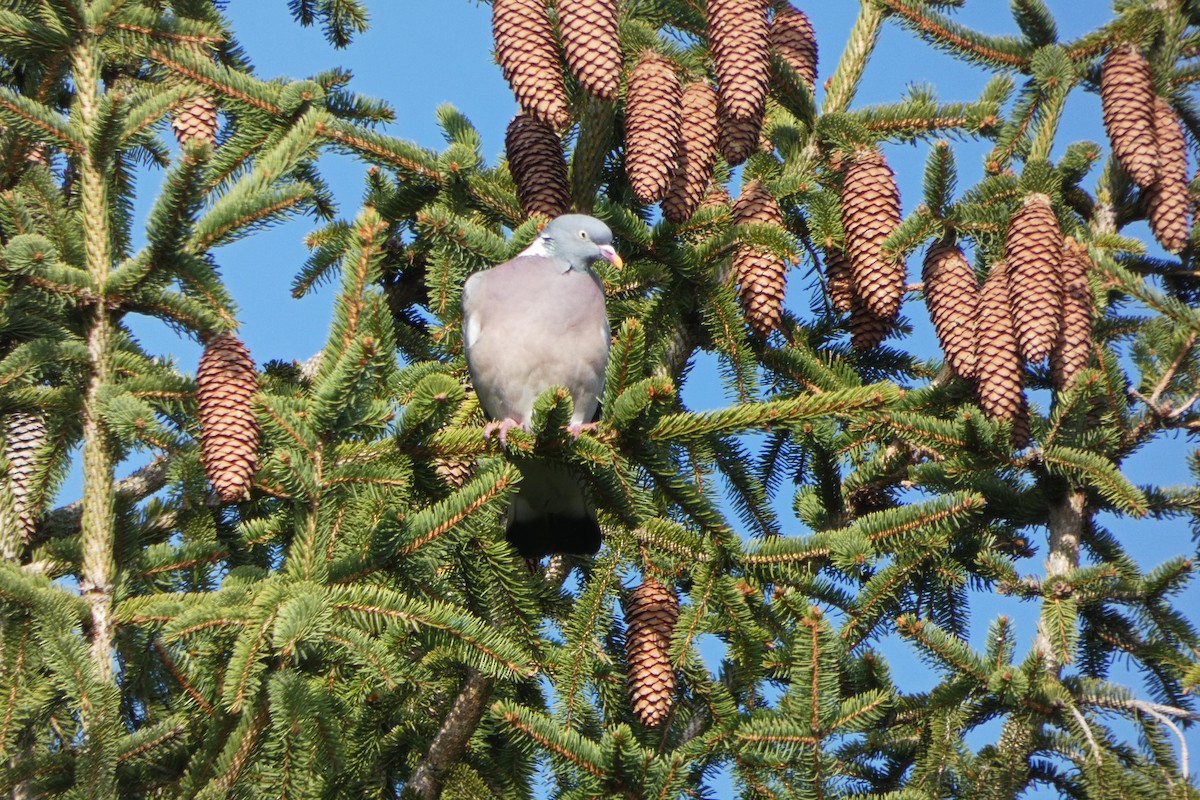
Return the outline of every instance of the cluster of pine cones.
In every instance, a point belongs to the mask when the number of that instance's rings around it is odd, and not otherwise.
[[[1170,103],[1157,93],[1150,63],[1135,45],[1125,43],[1112,49],[1102,63],[1100,87],[1103,117],[1115,157],[1133,182],[1142,190],[1147,212],[1153,233],[1165,250],[1177,254],[1183,251],[1190,241],[1187,147],[1181,123]]]
[[[555,0],[554,6],[563,59],[580,86],[595,99],[618,101],[624,76],[624,165],[634,194],[643,204],[660,203],[664,218],[677,224],[690,218],[706,199],[718,154],[730,165],[740,164],[761,146],[768,85],[772,78],[771,53],[812,90],[817,76],[817,43],[807,15],[787,3],[764,0],[708,0],[706,14],[715,85],[705,78],[682,83],[679,66],[657,52],[642,52],[628,65],[623,64],[618,33],[618,0]],[[493,0],[492,17],[497,60],[523,111],[510,124],[506,135],[507,157],[523,212],[553,217],[569,210],[572,202],[566,157],[559,132],[572,122],[554,28],[545,0]],[[778,325],[783,301],[785,263],[760,248],[742,244],[734,257],[740,292],[751,328],[761,337]],[[735,221],[781,225],[779,207],[761,184],[750,182],[733,208]]]
[[[990,419],[1012,422],[1014,447],[1025,447],[1029,438],[1027,402],[1024,391],[1025,366],[1048,359],[1055,386],[1064,390],[1087,364],[1091,348],[1093,299],[1088,277],[1092,262],[1086,245],[1062,235],[1048,195],[1031,192],[1009,222],[1003,258],[992,264],[981,289],[971,265],[958,245],[944,241],[929,247],[923,265],[924,293],[936,331],[950,366],[959,376],[974,380],[981,408]]]

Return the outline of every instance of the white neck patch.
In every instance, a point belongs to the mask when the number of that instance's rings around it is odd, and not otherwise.
[[[533,256],[550,257],[551,253],[547,245],[548,240],[544,237],[538,236],[530,245],[519,253],[517,257],[526,256]]]

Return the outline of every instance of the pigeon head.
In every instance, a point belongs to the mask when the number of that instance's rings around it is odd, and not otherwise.
[[[569,268],[581,271],[587,269],[593,261],[602,259],[610,262],[620,269],[624,264],[612,244],[612,232],[605,223],[591,216],[578,214],[567,214],[555,218],[546,225],[538,238],[523,254],[541,255],[562,260],[568,264]]]

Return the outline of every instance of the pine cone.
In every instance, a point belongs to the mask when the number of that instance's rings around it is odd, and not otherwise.
[[[742,163],[759,148],[761,139],[760,135],[763,119],[761,115],[756,118],[741,120],[723,116],[719,117],[719,150],[726,161],[731,167]]]
[[[1154,108],[1154,127],[1157,149],[1159,170],[1157,180],[1146,191],[1149,221],[1155,237],[1167,251],[1177,254],[1182,252],[1190,242],[1187,145],[1180,122],[1170,104],[1161,97],[1156,97]]]
[[[1057,338],[1061,315],[1062,283],[1060,268],[1062,253],[1062,235],[1049,198],[1046,194],[1032,193],[1026,197],[1023,205],[1010,220],[1005,243],[1009,295],[1012,306],[1012,319],[1022,354],[1029,363],[1036,363],[1048,355]]]
[[[768,9],[767,0],[707,0],[707,17],[710,48],[712,53],[721,102],[721,115],[734,120],[745,121],[760,119],[763,113],[770,74]]]
[[[1134,45],[1126,43],[1112,49],[1105,58],[1101,69],[1100,92],[1104,123],[1111,142],[1114,154],[1124,170],[1137,185],[1143,188],[1151,186],[1156,180],[1158,168],[1158,155],[1154,133],[1154,121],[1155,89],[1150,65],[1144,56]]]
[[[26,152],[26,161],[33,164],[41,166],[49,166],[49,153],[45,144],[40,142],[35,142],[29,146]]]
[[[473,460],[461,458],[434,458],[434,464],[435,472],[450,486],[456,489],[462,487],[471,476],[474,465]]]
[[[617,0],[557,0],[556,8],[565,59],[571,72],[588,93],[606,100],[614,100],[618,98],[622,60],[618,35]]]
[[[189,99],[179,106],[172,115],[171,126],[180,145],[185,145],[190,142],[197,141],[211,144],[215,142],[219,124],[217,105],[210,96],[196,96]]]
[[[769,39],[771,48],[798,74],[811,89],[815,87],[817,77],[818,49],[814,30],[807,16],[800,10],[787,3],[778,7],[771,22]]]
[[[976,321],[977,349],[976,373],[977,389],[981,408],[988,417],[995,420],[1016,420],[1024,407],[1024,372],[1014,331],[1009,302],[1009,278],[1005,261],[998,261],[993,264],[981,290]]]
[[[828,295],[833,308],[838,312],[847,313],[851,311],[854,297],[854,289],[852,269],[849,261],[840,249],[830,247],[826,249],[825,254],[826,280]]]
[[[4,452],[8,465],[7,475],[16,517],[21,527],[22,541],[29,542],[35,533],[40,513],[39,505],[35,499],[39,452],[46,440],[47,435],[44,417],[38,414],[18,412],[7,416],[5,423],[5,433]]]
[[[516,186],[519,201],[526,215],[541,213],[552,218],[566,212],[571,206],[570,186],[567,167],[561,141],[552,128],[529,115],[519,114],[510,123],[507,129],[505,142],[508,165]]]
[[[851,304],[849,314],[849,325],[851,337],[851,345],[854,350],[863,351],[876,347],[886,338],[892,326],[891,318],[882,317],[874,313],[856,293],[851,298]]]
[[[772,252],[742,242],[736,246],[733,257],[739,285],[739,295],[749,323],[755,334],[763,338],[779,325],[786,286],[786,274],[787,264]],[[757,180],[751,180],[744,185],[741,193],[733,205],[733,219],[736,224],[763,223],[782,227],[782,214],[776,201],[764,184]]]
[[[553,30],[544,0],[493,0],[492,23],[497,61],[519,104],[525,112],[555,129],[567,127],[570,120]]]
[[[656,727],[666,718],[673,704],[676,680],[669,658],[670,643],[679,614],[679,602],[674,590],[665,586],[650,575],[645,575],[641,584],[631,592],[625,609],[628,681],[633,711],[643,724],[649,727]]]
[[[257,464],[257,452],[260,428],[251,405],[251,399],[258,389],[255,365],[246,346],[233,333],[225,333],[211,339],[206,346],[197,370],[196,381],[196,395],[199,408],[201,455],[205,470],[221,500],[232,502],[247,496]]]
[[[678,162],[662,204],[664,217],[672,222],[679,223],[689,219],[703,200],[712,177],[718,142],[717,112],[718,100],[716,92],[707,82],[695,82],[684,88],[682,96],[682,119]]]
[[[905,267],[898,260],[883,253],[882,244],[901,222],[899,191],[892,171],[879,151],[872,149],[860,149],[846,172],[841,195],[843,228],[845,232],[845,248],[851,264],[856,291],[873,313],[887,320],[894,319],[899,309],[904,291]]]
[[[665,195],[678,159],[681,123],[681,87],[672,62],[648,52],[642,57],[629,78],[626,101],[625,140],[626,168],[635,195],[644,203],[658,202]]]
[[[1060,390],[1067,388],[1075,375],[1087,366],[1091,351],[1093,300],[1088,278],[1092,263],[1086,246],[1067,236],[1064,243],[1062,266],[1062,278],[1064,287],[1061,331],[1050,356],[1050,367],[1055,386]]]
[[[923,272],[924,294],[939,341],[952,368],[960,377],[971,378],[975,373],[976,350],[975,323],[979,299],[979,286],[970,263],[958,246],[946,243],[936,243],[929,248],[924,259]]]

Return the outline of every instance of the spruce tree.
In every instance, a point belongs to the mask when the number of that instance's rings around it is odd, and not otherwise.
[[[352,91],[341,69],[288,80],[258,76],[217,0],[6,0],[0,6],[0,535],[0,789],[10,797],[632,798],[959,797],[1197,798],[1187,744],[1200,674],[1196,612],[1176,600],[1195,570],[1192,552],[1146,569],[1129,554],[1147,519],[1195,519],[1200,507],[1200,457],[1189,457],[1190,483],[1134,485],[1128,459],[1200,430],[1200,324],[1186,155],[1200,140],[1194,93],[1200,10],[1191,2],[1123,1],[1088,34],[1066,41],[1041,0],[1012,0],[1019,36],[997,36],[961,25],[950,2],[865,0],[845,43],[826,38],[787,0],[493,0],[497,60],[523,111],[508,128],[505,158],[489,164],[478,129],[449,104],[436,112],[446,146],[431,150],[387,132],[392,109]],[[602,217],[615,232],[625,269],[600,264],[613,334],[599,424],[571,435],[569,394],[552,386],[539,397],[530,429],[490,439],[463,360],[460,300],[465,279],[524,250],[549,217],[569,206]],[[238,312],[220,274],[223,246],[301,213],[315,219],[293,293],[336,282],[332,323],[321,352],[258,365],[237,336]],[[599,554],[526,563],[504,538],[504,514],[522,477],[509,458],[533,454],[563,463],[582,476],[605,535]],[[882,106],[861,103],[857,91],[888,26],[994,75],[978,98],[945,102],[923,87]],[[362,0],[290,1],[293,17],[344,48],[369,22]],[[148,352],[129,330],[129,314],[146,315],[206,347],[199,366]],[[364,166],[364,197],[345,215],[321,177],[320,155],[350,153]],[[922,202],[902,211],[887,148],[901,142],[927,149]],[[1068,97],[1098,93],[1109,142],[1061,142]],[[689,387],[699,360],[719,361],[727,406],[697,411]],[[979,593],[1006,595],[1037,611],[1036,628],[977,615]],[[956,150],[962,140],[990,143],[981,180],[959,187]],[[132,212],[138,165],[162,170],[163,184],[145,219]],[[926,301],[946,354],[921,351],[910,333]],[[77,451],[83,496],[58,508],[52,501]],[[920,677],[893,665],[914,654],[928,666]],[[138,452],[149,464],[117,480]]]

